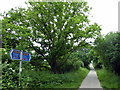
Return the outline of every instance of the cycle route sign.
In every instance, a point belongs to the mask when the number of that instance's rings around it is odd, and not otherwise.
[[[19,51],[21,50],[12,49],[10,52],[10,58],[14,60],[19,60],[26,61],[30,61],[31,57],[30,53]]]

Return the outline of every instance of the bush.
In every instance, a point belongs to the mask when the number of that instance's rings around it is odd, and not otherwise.
[[[120,33],[119,32],[117,33],[110,33],[103,38],[102,38],[97,42],[96,46],[96,50],[98,54],[99,55],[101,60],[102,60],[102,62],[107,69],[111,70],[117,74],[120,75],[120,54],[119,56],[120,48],[120,40],[119,42],[120,38]]]
[[[93,51],[88,48],[82,48],[82,49],[75,52],[71,53],[67,60],[67,62],[64,62],[66,63],[62,66],[61,70],[65,72],[74,71],[72,70],[77,70],[81,67],[85,67],[85,68],[89,69],[89,67],[90,61],[95,59],[97,58],[92,56],[93,54],[92,55]]]
[[[78,70],[81,66],[82,68],[84,64],[83,63],[80,59],[79,61],[79,58],[75,58],[77,59],[77,62],[74,58],[70,60],[69,60],[62,66],[61,70],[64,72],[68,72]]]
[[[102,67],[102,63],[98,63],[96,64],[95,65],[96,70],[97,69],[101,69]]]
[[[32,70],[28,71],[23,71],[22,74],[21,84],[22,84],[21,86],[25,88],[25,87],[29,88],[27,87],[32,88],[52,88],[59,87],[59,88],[63,85],[69,83],[75,83],[79,85],[80,85],[80,84],[86,75],[87,75],[88,71],[89,70],[83,69],[80,70],[79,68],[79,71],[77,71],[61,74],[55,74],[51,72],[47,71],[42,71],[36,72],[35,70],[31,71]],[[81,78],[79,78],[80,76],[81,74]],[[78,87],[77,85],[76,89]]]
[[[5,66],[6,67],[6,71],[2,71],[6,74],[3,74],[2,83],[2,87],[3,89],[14,88],[50,88],[61,87],[61,85],[65,86],[63,85],[71,83],[76,83],[75,87],[77,88],[85,77],[87,75],[88,71],[89,70],[83,69],[82,68],[77,71],[61,74],[55,74],[49,71],[37,71],[31,67],[32,68],[28,70],[28,69],[23,68],[23,70],[21,74],[21,78],[19,78],[18,72],[13,70],[7,65],[7,67]],[[3,69],[5,69],[4,66]],[[81,74],[81,78],[80,76]],[[66,85],[65,87],[67,87]]]
[[[99,79],[102,86],[105,90],[110,90],[111,87],[112,89],[113,90],[114,89],[119,90],[120,86],[120,76],[119,76],[112,72],[105,69],[99,69],[101,70],[97,70],[97,74]]]

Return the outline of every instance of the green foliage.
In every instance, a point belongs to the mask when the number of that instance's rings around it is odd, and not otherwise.
[[[0,89],[2,88],[2,84],[1,86],[2,82],[2,49],[0,47]]]
[[[101,60],[98,59],[96,62],[94,60],[94,68],[97,69],[102,69],[103,68],[103,64],[102,64]]]
[[[120,79],[120,76],[118,76],[112,72],[109,71],[105,69],[99,69],[101,70],[97,70],[97,74],[102,86],[105,90],[112,88],[116,89],[115,88],[117,89],[115,90],[119,90],[120,86],[120,81],[119,83]]]
[[[76,59],[68,60],[61,68],[61,70],[64,72],[76,71],[77,70],[81,67],[83,66],[83,62],[77,58],[77,61],[73,61]]]
[[[67,61],[66,62],[61,68],[62,71],[67,72],[75,70],[77,70],[81,67],[83,66],[83,62],[82,61],[79,57],[79,53],[78,52],[74,52],[69,55],[71,56],[69,56]]]
[[[78,88],[80,84],[85,77],[87,75],[88,71],[87,69],[82,68],[77,71],[67,73],[63,74],[53,74],[52,72],[46,71],[36,71],[34,68],[30,70],[24,69],[23,70],[20,80],[18,74],[13,70],[9,67],[7,68],[5,69],[10,71],[9,72],[9,75],[7,75],[8,73],[7,73],[3,76],[2,83],[2,87],[3,89],[14,88],[70,88],[71,86],[68,84],[74,84],[74,86],[71,87],[73,88]],[[68,86],[65,85],[67,84]]]
[[[99,54],[97,53],[96,52],[96,48],[93,48],[92,55],[94,58],[92,60],[93,64],[95,69],[100,69],[104,67],[104,66],[101,59],[100,58]]]
[[[97,53],[100,57],[101,61],[107,69],[109,69],[113,71],[114,72],[115,72],[120,75],[120,66],[119,68],[120,64],[120,54],[119,56],[120,48],[120,40],[119,42],[120,38],[120,33],[119,32],[117,33],[110,33],[103,38],[99,39],[98,40],[96,45],[96,49],[95,47]]]
[[[10,65],[6,63],[5,64],[2,64],[2,88],[8,87],[8,88],[10,87],[13,88],[16,87],[17,88],[18,87],[18,81],[20,80],[18,79],[19,77],[18,77],[18,69],[17,70],[12,68],[16,68],[15,65],[12,65],[13,63],[11,63]],[[18,65],[20,65],[18,64]],[[17,68],[18,68],[18,67]]]
[[[101,60],[97,60],[100,58],[95,54],[95,52],[92,46],[84,48],[78,50],[78,51],[71,53],[70,56],[69,56],[67,61],[66,64],[64,64],[62,68],[61,67],[62,71],[68,71],[77,70],[81,67],[84,67],[89,69],[89,65],[91,62],[92,60],[95,64],[96,63],[97,66],[95,67],[101,68],[102,66],[101,67],[101,62],[99,62],[99,65],[98,62],[99,61]]]
[[[19,86],[19,73],[18,75],[19,69],[19,61],[14,61],[10,63],[8,62],[6,62],[2,64],[2,88],[18,88]],[[31,70],[29,69],[34,70],[33,65],[32,67],[29,63],[23,62],[23,63],[22,67],[23,65],[22,69],[23,71],[26,70]]]
[[[59,73],[62,72],[60,68],[65,64],[67,64],[63,62],[69,62],[67,58],[71,53],[71,52],[75,51],[80,47],[85,47],[88,43],[85,41],[90,38],[96,38],[98,34],[99,36],[100,31],[100,27],[96,23],[92,25],[90,25],[90,21],[88,18],[90,9],[88,5],[87,7],[87,2],[81,2],[83,1],[79,2],[31,2],[27,3],[29,4],[27,9],[22,8],[18,8],[12,9],[6,13],[3,14],[2,25],[3,46],[7,51],[8,52],[13,48],[29,52],[35,51],[36,55],[40,57],[41,58],[37,59],[39,57],[35,57],[37,61],[42,63],[42,61],[46,60],[50,66],[52,71],[55,73]],[[38,67],[39,67],[39,64],[38,64],[33,61],[32,61],[31,65],[32,64]]]
[[[3,57],[4,58],[2,59],[6,61],[4,62],[3,62],[2,67],[3,72],[2,73],[2,87],[3,89],[14,88],[38,88],[36,87],[41,88],[71,88],[69,87],[74,88],[78,88],[78,87],[87,74],[88,72],[88,70],[82,68],[76,71],[71,72],[62,74],[53,74],[52,72],[48,71],[39,71],[39,69],[35,69],[37,68],[31,65],[31,64],[27,62],[23,62],[22,67],[22,71],[20,80],[19,78],[19,73],[18,75],[19,69],[18,71],[19,67],[19,61],[13,60],[11,61],[10,59]],[[4,48],[3,53],[4,51],[3,56],[7,55],[5,56],[9,55],[4,53],[6,53],[5,49]],[[6,59],[8,60],[6,60],[4,59]],[[76,64],[75,66],[77,66]],[[20,81],[20,85],[19,83]]]
[[[96,59],[93,55],[93,47],[87,47],[82,49],[81,49],[77,52],[78,54],[77,53],[78,56],[77,57],[83,62],[83,66],[89,69],[89,66],[90,62],[94,60],[95,59]]]

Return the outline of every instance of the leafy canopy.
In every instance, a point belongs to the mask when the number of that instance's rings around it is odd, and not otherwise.
[[[100,25],[99,27],[96,23],[91,25],[90,26],[90,21],[88,18],[90,9],[88,5],[87,7],[87,2],[28,2],[29,6],[27,9],[21,8],[12,9],[8,12],[3,14],[2,24],[3,26],[2,32],[3,34],[3,47],[7,49],[9,51],[11,48],[22,49],[25,51],[29,51],[29,52],[34,50],[41,60],[46,60],[49,64],[51,66],[51,70],[56,73],[60,73],[61,71],[61,66],[63,66],[67,60],[67,58],[71,52],[78,50],[76,49],[79,47],[81,48],[88,44],[86,39],[95,38],[99,35],[100,31]]]

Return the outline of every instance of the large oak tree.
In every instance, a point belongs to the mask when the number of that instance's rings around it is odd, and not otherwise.
[[[95,39],[99,34],[100,32],[100,25],[99,27],[96,23],[94,24],[90,24],[89,16],[90,8],[91,7],[87,6],[87,2],[30,2],[27,4],[29,4],[27,9],[22,8],[18,8],[12,9],[9,11],[3,14],[2,25],[3,41],[3,45],[8,51],[12,48],[21,49],[23,48],[24,51],[30,51],[34,50],[41,58],[41,60],[46,60],[49,64],[51,67],[51,71],[55,72],[53,73],[58,73],[62,72],[61,67],[65,64],[70,53],[77,50],[78,47],[83,47],[88,44],[87,41],[88,39],[93,38]]]

